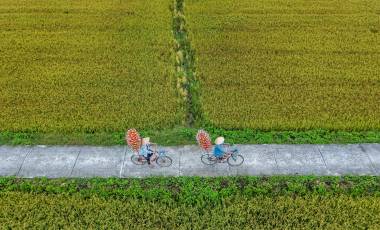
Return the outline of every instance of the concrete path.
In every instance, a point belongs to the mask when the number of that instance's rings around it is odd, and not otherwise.
[[[202,152],[197,146],[167,147],[163,148],[173,160],[172,166],[165,168],[157,166],[150,168],[146,165],[140,166],[133,164],[130,159],[132,152],[125,146],[102,147],[82,146],[26,146],[20,147],[0,146],[0,176],[13,176],[29,178],[34,177],[46,177],[50,178],[65,177],[127,177],[166,176],[221,176],[244,175],[380,175],[380,144],[357,144],[353,145],[239,145],[239,149],[245,160],[241,166],[231,167],[224,163],[220,163],[210,166],[203,164],[200,159]]]

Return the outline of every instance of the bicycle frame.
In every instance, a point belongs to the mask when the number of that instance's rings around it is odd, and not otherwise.
[[[235,146],[235,149],[231,152],[231,156],[229,157],[231,157],[235,160],[236,160],[236,156],[237,156],[239,152],[237,148]]]
[[[167,156],[166,155],[166,151],[159,149],[157,144],[153,143],[150,144],[151,148],[151,149],[153,153],[152,157],[155,156],[157,156],[153,159],[155,160],[159,157]]]
[[[157,149],[154,151],[153,150],[153,154],[152,157],[153,161],[157,160],[157,158],[166,156],[166,151]]]
[[[159,150],[156,154],[160,157],[166,156],[166,151],[162,150]]]
[[[233,149],[226,152],[228,153],[225,153],[223,157],[226,157],[227,159],[227,155],[229,158],[230,154],[232,157],[232,155],[236,156],[239,152],[238,147],[237,149],[236,145],[232,144],[233,145],[227,144],[223,144],[225,147],[226,145],[226,147],[231,149],[231,148]],[[203,151],[202,155],[212,154],[212,152],[210,151],[208,152],[203,150],[202,153]]]
[[[231,144],[226,144],[227,147],[230,148],[228,152],[223,156],[227,159],[230,157],[233,157],[231,158],[236,159],[237,154],[239,153],[238,149],[234,144],[230,145]]]

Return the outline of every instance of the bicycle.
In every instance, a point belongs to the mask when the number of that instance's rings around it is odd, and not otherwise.
[[[154,162],[161,167],[168,167],[172,165],[172,159],[168,156],[166,155],[166,151],[162,150],[158,150],[157,145],[155,144],[151,144],[151,146],[154,146],[153,154],[150,159],[151,163]],[[134,164],[139,165],[143,165],[147,163],[147,159],[143,156],[136,153],[131,156],[131,160]]]
[[[143,165],[147,163],[147,159],[143,156],[139,154],[142,143],[142,139],[143,140],[139,134],[136,129],[129,129],[126,133],[125,140],[130,148],[134,153],[131,157],[131,160],[134,164],[139,165]],[[164,167],[168,167],[172,164],[172,160],[170,157],[166,156],[166,152],[163,150],[158,150],[158,148],[157,144],[151,143],[150,144],[150,151],[154,152],[150,159],[150,162],[156,162],[158,166]]]
[[[207,165],[213,165],[217,163],[223,163],[227,162],[229,166],[239,166],[244,162],[244,158],[243,156],[239,154],[237,147],[234,145],[225,144],[223,145],[225,149],[228,149],[227,153],[221,158],[219,158],[215,157],[212,153],[205,152],[201,157],[202,164],[203,163]]]

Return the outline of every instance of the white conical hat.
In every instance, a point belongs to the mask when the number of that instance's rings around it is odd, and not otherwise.
[[[150,143],[150,138],[148,137],[146,137],[142,139],[142,144],[146,144]]]
[[[224,137],[217,137],[215,141],[215,144],[218,145],[225,143],[224,142]]]

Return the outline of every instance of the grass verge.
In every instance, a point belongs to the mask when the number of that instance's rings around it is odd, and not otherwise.
[[[297,131],[278,131],[242,130],[229,130],[214,128],[209,128],[213,140],[217,135],[225,136],[227,142],[239,144],[328,144],[333,143],[337,144],[360,143],[380,143],[380,131],[339,131],[319,130]],[[39,144],[50,145],[119,145],[124,144],[124,132],[106,132],[84,133],[50,133],[28,132],[0,132],[0,145],[35,145]],[[184,128],[180,127],[178,128],[163,130],[142,130],[141,133],[144,136],[150,136],[153,141],[161,145],[175,145],[196,144],[195,140],[196,128]]]
[[[32,179],[0,178],[0,220],[2,227],[19,228],[41,227],[74,228],[103,227],[121,229],[129,228],[192,229],[218,228],[222,229],[253,228],[305,228],[309,229],[322,228],[366,228],[375,229],[380,227],[380,177],[316,177],[306,176],[298,177],[285,176],[281,177],[231,177],[209,178],[190,177],[168,178],[122,179]]]
[[[190,205],[205,204],[216,204],[226,198],[230,199],[244,197],[248,198],[266,196],[270,197],[287,196],[308,196],[312,195],[327,196],[346,195],[352,197],[358,197],[373,196],[380,197],[380,177],[376,176],[346,176],[342,177],[332,176],[277,176],[267,177],[245,176],[238,176],[234,177],[153,177],[140,179],[136,178],[121,179],[117,178],[104,179],[104,178],[81,179],[77,178],[69,179],[64,178],[60,179],[49,179],[43,178],[25,179],[10,177],[0,177],[0,193],[9,192],[23,192],[37,194],[52,194],[75,195],[86,197],[95,195],[104,198],[113,198],[121,199],[134,198],[149,201],[176,202]]]

